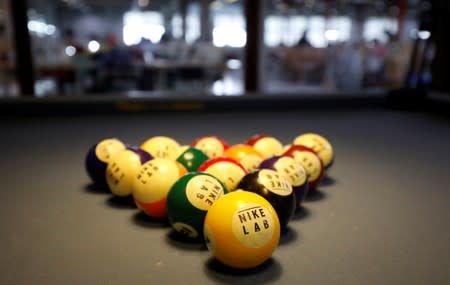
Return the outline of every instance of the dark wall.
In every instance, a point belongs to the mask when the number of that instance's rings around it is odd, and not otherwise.
[[[437,91],[446,92],[450,92],[450,40],[448,27],[450,26],[450,1],[446,0],[432,0],[433,7],[431,12],[431,16],[433,20],[432,31],[432,39],[436,45],[436,52],[434,60],[432,64],[432,76],[433,74],[432,88]]]

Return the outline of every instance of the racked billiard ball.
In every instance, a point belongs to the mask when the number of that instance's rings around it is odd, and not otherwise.
[[[217,178],[209,174],[200,172],[190,172],[179,178],[171,188],[167,196],[167,212],[169,221],[173,229],[177,232],[187,237],[195,239],[203,238],[203,232],[204,220],[207,212],[211,205],[229,191],[225,187]]]
[[[143,164],[138,170],[133,181],[133,197],[137,207],[149,216],[154,218],[163,219],[167,217],[166,201],[168,192],[176,181],[187,172],[183,165],[178,162],[164,158],[156,158]]]
[[[210,158],[200,150],[196,148],[189,146],[185,146],[180,149],[180,154],[177,158],[176,160],[180,163],[186,168],[188,172],[192,171],[196,171],[200,166],[202,164]]]
[[[126,149],[126,147],[124,143],[118,139],[114,138],[108,138],[100,141],[91,147],[88,152],[85,159],[85,167],[88,174],[92,182],[98,186],[104,188],[108,188],[105,175],[107,166],[109,161],[118,153]]]
[[[325,138],[325,137],[315,133],[306,133],[296,137],[293,141],[293,145],[303,145],[312,149],[316,152],[322,161],[325,169],[329,169],[334,162],[334,151],[332,146],[328,139]]]
[[[308,175],[308,179],[309,189],[310,192],[314,190],[319,185],[322,180],[324,173],[324,169],[323,164],[320,158],[313,149],[302,145],[293,145],[282,155],[290,156],[292,157],[303,166],[306,171]]]
[[[268,135],[262,134],[257,134],[248,139],[246,143],[247,144],[251,146],[265,159],[275,155],[279,155],[281,154],[283,150],[283,146],[281,142],[276,138]]]
[[[115,155],[111,161],[108,164],[106,171],[106,180],[109,188],[112,193],[117,196],[122,197],[128,196],[132,193],[133,189],[133,183],[134,177],[142,164],[154,158],[147,152],[135,147],[129,147]]]
[[[247,173],[245,169],[240,163],[233,159],[228,157],[217,157],[208,160],[201,165],[198,169],[198,171],[208,173],[214,176],[220,180],[226,187],[230,191],[235,191],[236,187],[240,181]]]
[[[211,205],[206,215],[204,223],[204,237],[208,250],[215,259],[227,266],[238,269],[247,269],[254,268],[262,264],[270,258],[278,245],[280,237],[280,223],[276,212],[272,205],[265,199],[259,195],[251,192],[238,190],[229,193],[223,196]]]
[[[244,176],[236,188],[240,189],[258,194],[267,199],[277,212],[280,223],[281,231],[284,232],[287,230],[287,226],[294,214],[296,207],[296,199],[295,194],[291,185],[288,181],[275,170],[267,169],[258,169]]]
[[[230,147],[224,152],[224,156],[232,158],[239,162],[249,173],[257,168],[258,168],[260,164],[263,160],[262,156],[252,147],[246,144],[237,144]]]
[[[295,194],[296,200],[296,205],[298,209],[305,198],[308,191],[308,185],[307,174],[303,166],[299,163],[289,156],[274,156],[263,161],[260,165],[259,169],[271,169],[276,171],[282,176],[288,180],[292,187]]]
[[[200,137],[194,140],[191,145],[192,146],[200,150],[206,154],[209,158],[215,158],[223,155],[224,151],[228,148],[228,145],[224,139],[218,136],[203,136],[205,137]]]
[[[176,140],[170,137],[164,136],[155,136],[148,139],[143,143],[139,146],[144,150],[150,153],[153,157],[158,158],[165,158],[169,159],[174,160],[176,159],[179,153],[178,148],[179,150],[180,144]]]

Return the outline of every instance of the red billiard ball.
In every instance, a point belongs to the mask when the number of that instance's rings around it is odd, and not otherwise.
[[[213,158],[217,157],[222,156],[224,152],[228,147],[228,145],[224,139],[218,136],[205,136],[196,139],[192,142],[191,146],[192,146],[200,150],[206,154],[209,158]]]
[[[167,217],[166,201],[168,193],[177,180],[187,172],[183,165],[176,161],[165,158],[156,158],[143,164],[138,170],[133,181],[133,198],[138,208],[144,211],[149,216],[154,218],[163,219]]]
[[[240,189],[258,194],[265,198],[274,208],[279,218],[282,231],[283,232],[287,231],[287,226],[294,214],[296,207],[295,195],[292,187],[288,181],[275,170],[267,169],[258,169],[244,176],[236,188]]]
[[[323,164],[320,158],[314,150],[308,147],[300,145],[293,145],[282,155],[290,156],[292,157],[303,166],[306,171],[308,175],[309,191],[313,191],[322,180],[324,175],[324,169]]]
[[[259,167],[261,169],[271,169],[276,171],[282,176],[288,180],[292,187],[295,194],[297,208],[299,208],[305,197],[308,191],[308,176],[303,166],[299,163],[293,158],[289,156],[274,156],[267,159],[262,162]]]
[[[303,145],[312,149],[316,152],[322,161],[324,166],[326,170],[330,168],[334,162],[334,150],[332,145],[327,138],[321,135],[314,133],[306,133],[296,137],[293,141],[293,145]]]
[[[217,178],[223,183],[229,191],[235,191],[236,187],[240,181],[247,173],[245,169],[240,163],[235,160],[231,158],[225,157],[217,157],[208,160],[199,167],[198,171],[209,173]]]

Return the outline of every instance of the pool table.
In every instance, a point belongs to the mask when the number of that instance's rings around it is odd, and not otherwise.
[[[450,117],[440,112],[386,108],[380,101],[366,98],[367,104],[312,104],[308,101],[267,103],[263,100],[225,99],[218,103],[190,100],[179,103],[174,98],[167,101],[131,100],[114,98],[75,101],[67,98],[44,104],[30,100],[2,102],[4,110],[16,110],[0,114],[1,137],[0,144],[0,284],[358,284],[450,284]],[[241,143],[255,133],[269,133],[288,145],[296,135],[304,132],[317,132],[329,138],[335,149],[335,162],[315,194],[308,196],[301,209],[294,217],[271,259],[258,268],[242,271],[226,268],[213,259],[204,245],[178,238],[167,223],[149,219],[127,199],[119,199],[91,184],[84,167],[85,156],[91,145],[104,138],[117,137],[132,145],[138,145],[151,136],[160,135],[172,136],[182,144],[190,144],[196,137],[212,134],[221,136],[230,144]]]

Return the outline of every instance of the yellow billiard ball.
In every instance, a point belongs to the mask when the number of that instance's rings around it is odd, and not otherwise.
[[[144,150],[150,153],[153,157],[158,158],[165,158],[169,159],[174,160],[178,157],[180,145],[177,141],[172,138],[164,136],[155,136],[146,140],[140,147]]]
[[[116,154],[113,158],[108,164],[106,170],[106,181],[109,188],[113,194],[120,197],[124,197],[130,195],[133,190],[133,181],[134,177],[137,173],[142,164],[154,158],[150,154],[140,149],[130,147]]]
[[[232,268],[243,269],[253,268],[262,264],[270,258],[278,245],[280,237],[280,225],[278,217],[272,205],[263,197],[255,193],[239,190],[237,190],[223,196],[212,204],[206,215],[204,225],[204,236],[207,247],[212,256],[222,263]]]
[[[265,135],[255,135],[251,137],[251,138],[247,140],[246,144],[247,144],[253,147],[264,159],[268,158],[272,156],[281,154],[283,150],[283,144],[276,138],[271,136]]]

